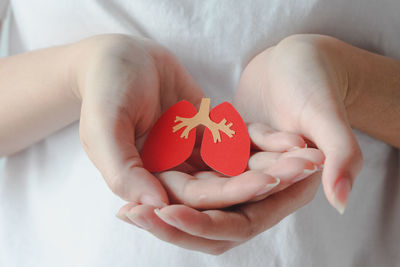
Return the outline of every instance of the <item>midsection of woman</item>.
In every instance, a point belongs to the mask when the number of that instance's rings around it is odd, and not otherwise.
[[[365,166],[355,186],[345,215],[341,217],[330,207],[320,192],[311,204],[290,216],[268,232],[218,258],[184,250],[159,241],[147,233],[120,222],[113,216],[123,202],[108,190],[100,175],[87,158],[79,142],[78,127],[75,123],[26,150],[8,158],[0,177],[0,265],[9,266],[140,266],[202,266],[207,265],[238,266],[389,266],[400,260],[396,250],[400,235],[395,227],[400,223],[398,188],[399,170],[398,151],[361,133],[357,134],[365,159]],[[353,1],[242,1],[235,4],[227,1],[205,1],[197,2],[175,1],[87,1],[11,0],[12,16],[10,32],[10,53],[13,54],[60,44],[70,43],[92,35],[117,32],[151,38],[170,49],[182,62],[214,104],[231,99],[243,69],[251,58],[266,48],[275,44],[288,35],[299,33],[316,33],[330,35],[357,46],[391,57],[400,58],[399,17],[396,12],[400,7],[396,1]]]

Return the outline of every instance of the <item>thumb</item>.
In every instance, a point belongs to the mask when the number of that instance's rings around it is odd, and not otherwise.
[[[361,150],[353,132],[343,112],[327,112],[325,115],[322,110],[312,122],[314,128],[307,127],[314,130],[309,132],[309,135],[321,151],[322,150],[326,157],[323,170],[322,177],[323,188],[327,198],[331,205],[337,209],[339,213],[343,214],[347,203],[348,198],[355,180],[361,169],[363,160]],[[315,125],[318,125],[317,129]]]
[[[162,185],[155,176],[143,168],[141,159],[138,151],[135,145],[135,134],[133,125],[127,114],[118,114],[110,115],[111,112],[102,112],[83,103],[80,124],[80,136],[83,147],[91,160],[101,173],[112,192],[116,194],[126,201],[146,204],[158,207],[164,207],[168,202],[168,196]]]

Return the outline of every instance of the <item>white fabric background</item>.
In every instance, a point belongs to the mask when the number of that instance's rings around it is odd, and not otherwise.
[[[123,203],[109,191],[97,170],[92,165],[80,147],[77,124],[73,124],[26,150],[8,158],[0,178],[0,266],[185,266],[400,266],[399,245],[400,238],[399,159],[398,150],[360,133],[356,133],[365,156],[365,166],[354,188],[346,213],[342,216],[329,206],[320,190],[312,203],[284,220],[277,226],[243,245],[217,257],[184,250],[158,240],[147,233],[117,220],[114,215]],[[166,46],[178,56],[207,94],[212,97],[214,104],[231,98],[243,68],[251,57],[289,35],[296,33],[318,33],[332,35],[352,44],[396,58],[400,58],[399,10],[400,2],[393,0],[375,1],[371,0],[335,1],[322,0],[296,1],[233,1],[148,1],[30,0],[11,0],[12,10],[10,45],[11,54],[75,41],[95,34],[116,32],[142,35],[156,40]]]
[[[6,1],[0,0],[0,57],[5,57],[8,53],[8,41],[9,28],[10,14],[8,6],[8,1]]]

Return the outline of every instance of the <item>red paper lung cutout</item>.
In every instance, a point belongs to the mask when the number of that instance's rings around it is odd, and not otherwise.
[[[201,147],[201,154],[202,158],[207,165],[217,171],[229,176],[233,176],[238,175],[246,169],[250,153],[250,140],[246,125],[239,114],[230,103],[224,102],[210,111],[210,119],[215,122],[219,122],[224,119],[233,124],[231,128],[235,133],[231,139],[228,135],[221,133],[221,142],[214,142],[212,132],[207,128],[205,129]]]
[[[167,110],[158,120],[149,133],[142,149],[141,157],[145,168],[151,172],[160,172],[177,166],[185,161],[191,154],[195,144],[196,130],[194,127],[190,132],[187,139],[179,137],[184,130],[183,128],[174,133],[172,130],[177,123],[175,121],[177,116],[192,118],[197,112],[194,106],[188,101],[184,100],[177,103]]]
[[[143,162],[145,168],[152,172],[157,172],[164,171],[179,165],[189,158],[193,150],[196,136],[196,127],[203,124],[205,127],[201,149],[201,155],[204,162],[209,166],[215,170],[229,176],[233,176],[238,175],[246,169],[250,152],[250,140],[246,126],[239,114],[230,103],[225,102],[217,106],[210,112],[210,99],[204,98],[201,103],[198,114],[192,104],[187,101],[182,101],[174,105],[163,114],[152,128],[143,146],[141,155]]]

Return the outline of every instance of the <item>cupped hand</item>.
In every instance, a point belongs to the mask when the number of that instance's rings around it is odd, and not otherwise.
[[[220,254],[250,239],[256,235],[270,228],[286,216],[307,203],[312,199],[320,183],[319,171],[324,161],[324,156],[319,150],[311,148],[305,148],[304,140],[298,136],[290,133],[276,132],[264,124],[249,124],[249,133],[253,143],[254,151],[249,162],[249,170],[237,177],[225,178],[212,171],[202,171],[183,175],[177,171],[169,171],[157,174],[166,189],[170,198],[171,205],[160,209],[150,205],[139,205],[135,203],[129,203],[120,209],[118,217],[127,222],[135,225],[148,231],[160,239],[185,248],[213,254]]]
[[[340,213],[344,212],[348,197],[355,179],[361,168],[362,162],[362,156],[359,146],[348,122],[345,106],[346,102],[351,102],[354,96],[349,87],[349,72],[344,63],[346,59],[332,47],[340,45],[339,41],[330,37],[315,35],[297,35],[286,38],[277,45],[262,52],[250,61],[243,73],[234,98],[234,104],[246,121],[261,122],[267,123],[277,130],[295,133],[305,137],[323,151],[326,157],[322,179],[325,192],[329,201]]]
[[[168,201],[168,197],[162,185],[155,176],[143,168],[139,152],[140,148],[143,144],[145,136],[158,118],[163,112],[178,101],[185,99],[196,105],[200,104],[203,95],[202,92],[179,62],[171,53],[161,46],[147,39],[137,38],[114,34],[99,36],[87,39],[78,43],[74,46],[80,63],[77,73],[77,88],[76,93],[82,102],[80,125],[80,135],[82,144],[86,152],[94,164],[100,171],[111,190],[126,201],[137,203],[144,203],[159,207],[164,206]]]

